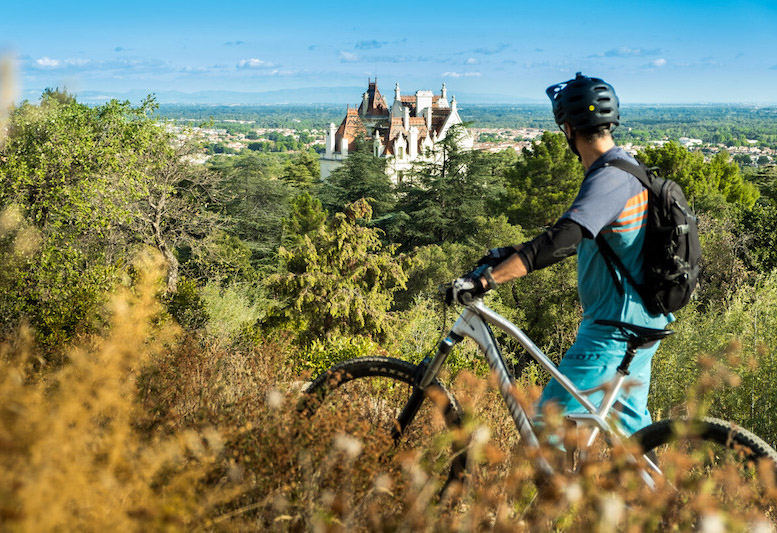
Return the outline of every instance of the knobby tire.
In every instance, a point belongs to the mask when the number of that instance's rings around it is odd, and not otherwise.
[[[383,433],[384,441],[398,426],[396,418],[412,394],[423,370],[410,362],[388,357],[371,356],[349,360],[335,365],[321,374],[311,382],[299,407],[300,412],[312,418],[325,406],[340,402],[337,410],[353,408],[357,411],[347,418],[357,417],[366,419],[375,431]],[[392,441],[395,448],[408,448],[423,453],[433,439],[439,437],[441,429],[455,431],[461,427],[463,418],[461,409],[453,394],[436,378],[426,390],[419,414],[410,422],[402,435]],[[445,463],[443,467],[433,466],[440,471],[430,473],[430,481],[438,484],[437,493],[441,495],[455,482],[463,480],[467,463],[467,443],[452,433],[452,444],[436,461]],[[433,430],[427,426],[434,417],[443,419],[445,428]]]

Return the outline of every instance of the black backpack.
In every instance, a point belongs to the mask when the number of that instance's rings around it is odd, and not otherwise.
[[[640,295],[648,311],[654,314],[666,314],[678,310],[688,303],[697,284],[701,251],[695,215],[691,211],[681,188],[676,182],[658,177],[640,162],[638,166],[624,160],[614,160],[607,165],[621,169],[636,177],[648,190],[648,206],[646,235],[643,247],[644,259],[644,280],[642,284],[638,284],[600,233],[595,239],[618,290],[619,294],[623,295],[623,288],[614,270],[616,266]]]

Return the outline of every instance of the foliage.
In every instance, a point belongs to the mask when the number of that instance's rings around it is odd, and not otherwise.
[[[477,151],[470,151],[460,148],[458,139],[461,134],[454,126],[436,147],[439,152],[430,163],[423,163],[416,166],[411,177],[402,184],[399,190],[400,198],[396,208],[407,216],[388,230],[390,235],[409,248],[448,241],[462,242],[471,238],[476,230],[476,219],[497,205],[503,193],[502,178],[493,172],[494,168],[488,155]]]
[[[227,284],[253,280],[257,277],[251,261],[251,249],[237,237],[222,230],[217,230],[205,236],[192,251],[186,265],[186,270],[191,273],[191,277],[199,280]]]
[[[338,213],[317,228],[295,235],[291,244],[280,248],[279,253],[288,273],[274,275],[269,281],[269,290],[279,301],[269,312],[269,324],[292,329],[305,343],[339,334],[353,334],[372,335],[381,339],[387,332],[387,314],[393,302],[393,293],[404,287],[407,280],[403,257],[394,257],[395,246],[383,246],[379,230],[358,226],[357,219],[371,219],[371,208],[364,199],[347,206],[345,213]],[[319,218],[323,212],[320,203],[305,202],[304,207],[314,211],[305,218]]]
[[[254,154],[249,152],[228,160],[215,160],[211,167],[213,171],[221,175],[225,181],[225,188],[228,200],[224,207],[224,213],[230,218],[229,233],[238,238],[249,249],[251,265],[259,272],[270,273],[277,271],[278,258],[277,251],[283,240],[283,219],[289,216],[291,200],[298,194],[298,189],[286,180],[279,179],[283,171],[280,161],[273,157]]]
[[[736,219],[732,217],[726,218],[722,216],[718,218],[701,215],[699,219],[699,230],[702,249],[702,258],[700,265],[699,285],[695,297],[702,306],[708,306],[713,309],[721,306],[742,287],[752,280],[753,273],[747,270],[742,259],[748,246],[746,237],[737,232]]]
[[[226,344],[246,338],[250,339],[254,336],[252,330],[258,321],[263,318],[266,305],[257,287],[246,283],[222,285],[217,282],[209,282],[200,292],[202,307],[207,317],[207,322],[204,326],[204,331],[209,339]]]
[[[305,346],[295,361],[299,372],[310,372],[314,377],[339,362],[359,357],[379,355],[385,355],[385,350],[368,336],[345,336],[333,335],[323,339],[314,339],[310,344]]]
[[[545,132],[539,141],[533,142],[531,150],[524,148],[522,152],[522,158],[510,169],[506,172],[507,186],[506,211],[511,222],[527,228],[540,228],[555,222],[570,206],[579,188],[584,171],[581,164],[568,148],[564,134]]]
[[[702,152],[691,152],[673,141],[661,147],[652,148],[648,147],[637,156],[649,167],[658,167],[660,175],[672,179],[682,186],[685,193],[691,203],[706,196],[713,195],[720,195],[728,202],[741,204],[750,208],[758,197],[758,191],[753,185],[744,181],[738,165],[729,160],[729,153],[722,151],[715,155],[710,162],[705,162]]]
[[[371,151],[369,143],[361,137],[357,137],[354,141],[354,147],[343,164],[334,170],[327,179],[320,184],[318,195],[326,209],[331,212],[341,211],[346,205],[363,198],[368,200],[372,208],[373,214],[376,218],[392,210],[396,202],[396,198],[391,181],[385,172],[386,158],[376,157]]]
[[[777,269],[777,234],[774,229],[777,228],[777,204],[755,204],[753,208],[743,214],[741,227],[743,232],[749,237],[747,247],[743,255],[749,267],[754,271],[767,272]]]
[[[40,339],[54,345],[68,339],[81,326],[91,321],[100,304],[102,294],[116,278],[116,268],[124,259],[126,242],[119,228],[132,220],[131,198],[127,198],[124,183],[136,180],[131,164],[144,142],[135,137],[143,127],[151,102],[136,110],[115,101],[94,110],[78,104],[71,98],[49,90],[39,106],[24,103],[11,115],[8,139],[0,155],[0,201],[6,222],[3,238],[1,307],[6,328],[23,316],[30,321]]]
[[[190,148],[179,146],[153,119],[154,101],[84,106],[64,90],[49,89],[39,105],[23,103],[9,117],[9,136],[0,156],[0,530],[101,529],[136,530],[376,529],[479,530],[704,529],[710,515],[734,529],[754,528],[762,499],[748,488],[734,487],[735,505],[719,508],[708,487],[682,477],[684,461],[666,468],[679,492],[642,493],[632,467],[617,462],[612,477],[605,461],[555,479],[551,490],[537,492],[532,464],[516,450],[517,434],[485,378],[489,372],[471,341],[452,352],[442,376],[467,411],[467,422],[459,432],[420,430],[439,458],[453,439],[473,435],[471,473],[461,504],[426,505],[435,491],[419,453],[408,453],[394,466],[360,446],[375,434],[376,424],[350,420],[359,430],[345,439],[338,412],[311,421],[296,412],[297,391],[311,374],[350,357],[383,354],[417,361],[432,352],[457,311],[441,307],[436,286],[468,271],[486,248],[521,242],[568,207],[583,172],[561,136],[547,133],[522,155],[463,152],[444,143],[439,163],[421,166],[400,191],[388,184],[380,164],[366,149],[352,153],[352,167],[317,189],[317,159],[312,153],[284,154],[247,151],[234,157],[214,157],[206,168],[186,163]],[[775,167],[747,167],[747,178],[725,153],[708,160],[671,143],[645,156],[686,187],[699,215],[704,255],[698,299],[677,314],[676,334],[663,342],[655,359],[650,403],[654,416],[706,412],[736,421],[776,444],[775,399],[777,296],[775,273]],[[548,354],[557,359],[571,343],[579,318],[573,259],[490,291],[486,303],[518,324]],[[770,108],[698,108],[699,120],[661,130],[669,113],[688,110],[625,107],[632,128],[615,131],[622,138],[714,136],[730,144],[775,142]],[[499,334],[504,355],[514,363],[521,400],[532,404],[545,377],[524,359],[520,346]],[[501,108],[498,120],[553,126],[546,106]],[[260,125],[293,123],[296,108],[252,109],[254,123],[229,126],[255,133]],[[127,261],[145,243],[167,254],[166,262]],[[354,487],[364,481],[375,500],[358,506]],[[232,120],[246,109],[212,108],[218,120]],[[305,128],[325,119],[325,111],[302,116]],[[334,214],[331,218],[313,195],[318,192]],[[271,133],[276,147],[291,140]],[[52,348],[65,356],[50,365]]]
[[[777,280],[773,274],[762,278],[752,286],[743,286],[730,295],[725,303],[705,313],[699,311],[697,304],[693,304],[679,313],[674,328],[678,333],[663,341],[654,359],[654,372],[649,400],[653,415],[661,418],[682,414],[687,400],[712,416],[730,419],[755,432],[773,446],[777,444],[777,432],[773,414],[776,407],[773,384],[777,369],[777,347],[772,333],[777,324]]]
[[[161,261],[145,258],[138,262],[138,281],[133,290],[120,290],[109,303],[110,325],[101,338],[86,339],[82,346],[69,348],[67,364],[40,377],[31,371],[32,363],[39,355],[26,330],[0,348],[0,452],[0,528],[32,531],[75,530],[154,530],[184,528],[201,520],[196,516],[216,503],[196,488],[222,449],[223,441],[214,429],[198,432],[181,430],[172,435],[146,439],[137,429],[139,403],[135,381],[137,369],[159,355],[178,335],[173,325],[153,326],[162,310],[155,296],[161,287]]]
[[[438,294],[438,287],[472,270],[475,265],[475,261],[483,255],[487,249],[504,245],[507,243],[518,244],[526,240],[522,228],[508,224],[506,216],[491,217],[476,215],[473,220],[474,228],[473,233],[462,243],[445,241],[439,244],[431,244],[415,248],[411,254],[414,263],[408,273],[407,289],[397,294],[397,307],[404,309],[419,295],[428,296]]]
[[[303,152],[293,159],[289,160],[284,167],[283,173],[281,178],[290,185],[300,191],[309,191],[320,175],[319,160],[318,155],[313,152]]]

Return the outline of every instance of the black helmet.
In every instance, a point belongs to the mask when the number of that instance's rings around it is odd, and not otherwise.
[[[584,132],[592,132],[611,124],[611,130],[619,124],[619,102],[613,87],[601,79],[583,76],[579,71],[574,79],[548,87],[546,93],[551,101],[556,123],[561,127],[566,121],[576,130]]]

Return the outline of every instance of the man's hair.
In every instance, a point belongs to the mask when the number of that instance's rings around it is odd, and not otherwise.
[[[611,137],[611,125],[607,124],[594,129],[577,130],[577,134],[583,138],[587,143],[592,143],[604,138]]]

